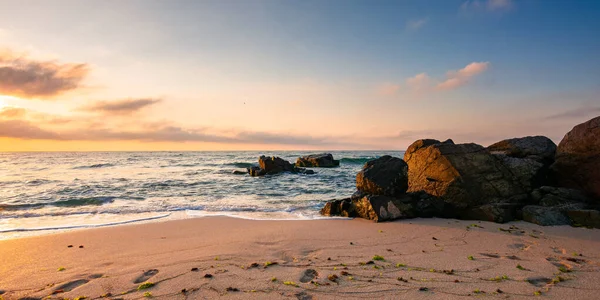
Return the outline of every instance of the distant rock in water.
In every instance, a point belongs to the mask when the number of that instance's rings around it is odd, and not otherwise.
[[[248,172],[238,171],[240,170],[235,170],[231,173],[234,175],[243,175],[248,174]]]
[[[557,150],[555,163],[551,166],[552,176],[560,186],[584,190],[596,199],[600,204],[600,116],[576,126],[568,133],[567,133],[559,144]]]
[[[356,182],[357,190],[365,194],[376,195],[399,196],[404,195],[408,188],[408,166],[402,159],[386,155],[370,161],[366,163],[356,177]]]
[[[314,174],[314,171],[296,167],[289,162],[278,157],[273,157],[261,156],[258,161],[260,166],[247,168],[248,172],[251,176],[260,176],[276,174],[284,172],[300,173],[305,174]]]
[[[323,153],[321,154],[314,154],[306,156],[299,157],[295,164],[298,167],[320,167],[327,168],[336,167],[340,165],[340,160],[334,160],[333,155],[329,153]]]

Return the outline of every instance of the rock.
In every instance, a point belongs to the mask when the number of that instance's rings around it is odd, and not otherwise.
[[[581,189],[588,193],[600,202],[600,116],[576,126],[568,133],[565,136],[559,144],[557,150],[555,163],[551,166],[552,175],[559,186],[577,189]]]
[[[231,173],[234,175],[244,175],[249,173],[250,172],[245,172],[237,170],[235,170]]]
[[[389,221],[404,218],[411,218],[415,217],[414,209],[412,203],[412,199],[409,195],[401,199],[380,195],[370,195],[364,197],[359,200],[353,202],[357,216],[363,218],[376,221],[375,222]]]
[[[290,163],[278,157],[272,157],[261,156],[259,159],[259,166],[254,166],[246,169],[251,176],[260,176],[276,174],[283,172],[289,172],[307,174],[314,174],[314,171],[296,167]]]
[[[583,191],[579,190],[557,187],[543,186],[531,192],[531,196],[533,203],[548,207],[566,205],[566,204],[581,203],[586,204],[592,201],[589,197],[587,197]]]
[[[275,174],[283,172],[292,172],[296,170],[293,165],[287,161],[282,159],[278,157],[271,157],[261,156],[259,159],[259,168],[265,170],[266,174]]]
[[[525,158],[518,158],[512,157],[502,154],[494,154],[509,170],[513,174],[515,178],[526,191],[530,191],[537,187],[544,185],[548,183],[548,171],[551,164],[545,164],[535,159]]]
[[[504,140],[487,147],[488,151],[502,161],[507,168],[511,171],[526,191],[530,191],[534,188],[548,184],[548,171],[550,166],[554,161],[556,146],[552,140],[542,136],[528,136],[530,137],[516,138]]]
[[[523,220],[529,222],[544,226],[570,225],[571,223],[568,217],[562,212],[558,208],[531,205],[523,207],[522,213],[523,215]]]
[[[408,165],[409,192],[423,191],[429,194],[440,198],[445,202],[452,205],[459,210],[465,210],[475,208],[482,205],[503,203],[520,204],[526,197],[527,192],[515,178],[511,171],[498,159],[483,147],[476,144],[455,144],[451,141],[441,142],[433,140],[419,140],[412,144],[405,153],[404,159]]]
[[[587,210],[584,209],[580,210],[573,210],[567,211],[567,215],[570,219],[572,221],[573,225],[597,228],[600,228],[600,211],[596,210]]]
[[[305,283],[309,282],[314,279],[318,276],[318,272],[316,270],[312,269],[308,269],[304,271],[303,271],[300,277],[299,281],[303,283]]]
[[[263,176],[267,174],[266,170],[262,169],[259,167],[256,166],[254,167],[247,168],[248,172],[250,175],[251,176]]]
[[[496,143],[486,148],[493,154],[501,154],[515,158],[528,158],[542,162],[553,162],[557,147],[555,143],[547,137],[541,136],[528,136],[528,137],[508,139]]]
[[[408,166],[402,159],[386,155],[366,163],[356,177],[356,185],[358,190],[364,193],[372,195],[402,196],[406,191],[408,187]]]
[[[502,203],[496,203],[490,204],[483,205],[469,209],[460,213],[460,219],[468,219],[481,220],[499,223],[505,223],[514,220],[518,218],[518,210],[523,206],[522,204]]]
[[[300,157],[297,160],[295,164],[298,167],[320,167],[327,168],[336,167],[340,165],[340,160],[334,160],[333,155],[329,153],[323,153],[321,154],[314,154],[306,156]]]
[[[353,201],[349,198],[344,199],[328,201],[325,205],[320,211],[321,215],[328,216],[357,217],[353,203]]]

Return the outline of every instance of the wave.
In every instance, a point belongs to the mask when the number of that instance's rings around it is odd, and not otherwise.
[[[12,205],[10,204],[0,205],[0,210],[10,211],[42,207],[45,206],[72,207],[85,206],[97,206],[113,202],[118,197],[91,197],[87,198],[77,198],[52,202],[44,203],[40,203],[20,204]]]
[[[92,169],[99,168],[112,167],[115,165],[108,163],[104,163],[102,164],[96,164],[83,166],[79,166],[72,168],[75,169]]]
[[[376,159],[376,157],[359,157],[357,158],[342,158],[340,159],[341,163],[346,164],[363,164],[374,159]]]
[[[137,222],[146,221],[168,217],[172,214],[170,213],[166,214],[155,216],[149,217],[130,220],[124,221],[112,222],[96,224],[74,225],[69,225],[48,227],[26,228],[17,228],[0,230],[0,233],[18,232],[35,231],[58,230],[72,229],[85,228],[95,228],[100,227],[120,225],[132,223]]]
[[[235,162],[233,163],[228,163],[224,165],[229,166],[233,166],[237,168],[248,168],[258,165],[254,163],[240,162]]]

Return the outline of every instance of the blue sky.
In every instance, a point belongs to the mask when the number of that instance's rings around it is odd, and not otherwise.
[[[600,2],[543,0],[298,1],[0,1],[0,48],[33,62],[80,63],[87,67],[85,76],[77,77],[77,86],[42,95],[27,92],[26,87],[0,86],[0,101],[5,109],[25,108],[29,113],[18,120],[37,130],[35,135],[3,134],[17,147],[31,149],[51,142],[55,149],[85,148],[93,149],[111,144],[110,149],[339,149],[404,149],[413,139],[429,137],[487,144],[505,138],[536,134],[547,135],[557,142],[573,126],[600,114],[600,37]],[[107,121],[97,135],[82,135],[77,132],[93,126],[80,107],[98,107],[97,103],[134,104],[128,114],[102,115]],[[183,137],[151,136],[148,128],[166,130],[177,128]],[[61,117],[71,122],[61,127],[38,120],[42,114],[48,118]],[[6,59],[14,71],[23,71],[14,60]],[[138,101],[151,98],[158,101]]]

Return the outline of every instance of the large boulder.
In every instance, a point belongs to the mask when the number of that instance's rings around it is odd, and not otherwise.
[[[475,144],[455,144],[451,141],[441,142],[434,140],[419,140],[412,144],[405,153],[404,159],[408,165],[409,192],[423,191],[429,194],[440,198],[445,202],[451,204],[459,210],[470,210],[486,204],[524,204],[527,192],[514,177],[511,171],[499,160],[482,146]]]
[[[596,228],[600,228],[600,211],[596,210],[586,209],[582,209],[578,210],[571,210],[567,211],[567,215],[572,222],[574,226],[582,226]]]
[[[544,162],[545,160],[553,163],[557,147],[555,143],[547,137],[541,136],[528,136],[528,137],[508,139],[496,143],[486,148],[493,154],[502,154],[510,157],[519,158],[527,158]]]
[[[298,158],[295,164],[298,167],[321,167],[325,168],[336,167],[340,165],[340,160],[334,160],[333,155],[329,153],[323,153],[321,154],[315,154],[304,156]]]
[[[519,182],[524,189],[528,191],[548,183],[548,171],[554,160],[556,149],[554,142],[547,138],[542,136],[535,136],[531,137],[516,138],[504,140],[487,147],[488,151],[502,161]]]
[[[600,199],[600,116],[578,125],[568,132],[559,144],[557,150],[555,163],[551,166],[552,174],[558,185],[560,186],[584,190],[596,199]]]
[[[356,177],[356,185],[359,192],[372,195],[400,196],[404,195],[408,187],[408,166],[402,159],[386,155],[366,163]]]

